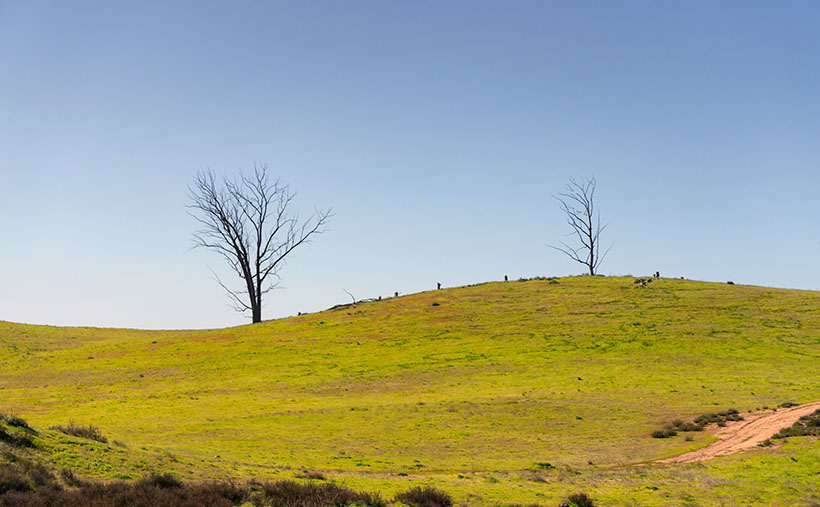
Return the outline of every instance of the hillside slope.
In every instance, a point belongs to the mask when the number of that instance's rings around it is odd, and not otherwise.
[[[787,402],[820,401],[820,293],[664,279],[642,287],[629,278],[581,277],[486,284],[417,294],[250,326],[208,331],[152,331],[49,327],[0,323],[0,410],[13,411],[42,427],[71,420],[99,425],[113,440],[214,463],[238,475],[278,475],[292,468],[307,468],[357,476],[383,477],[398,473],[419,477],[463,473],[510,473],[550,466],[578,469],[644,463],[703,447],[712,437],[702,432],[692,438],[650,439],[651,432],[670,421],[730,407],[743,411]]]

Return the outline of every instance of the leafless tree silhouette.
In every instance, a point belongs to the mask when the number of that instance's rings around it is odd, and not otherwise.
[[[299,246],[310,242],[313,236],[323,233],[332,214],[332,210],[322,211],[316,209],[314,214],[303,221],[290,208],[295,194],[278,180],[269,179],[266,165],[255,166],[252,175],[241,172],[234,180],[224,177],[217,179],[211,170],[199,171],[189,189],[189,213],[203,227],[192,236],[194,246],[208,248],[220,254],[245,284],[242,290],[231,289],[214,273],[215,280],[227,292],[235,309],[241,312],[250,311],[253,323],[261,322],[262,296],[277,286],[279,279],[279,272],[289,254]]]
[[[600,214],[594,207],[594,196],[596,188],[596,179],[592,178],[583,178],[580,183],[571,177],[566,187],[566,192],[554,196],[559,203],[560,208],[564,213],[571,228],[570,236],[575,236],[582,246],[573,247],[562,241],[559,246],[549,245],[548,246],[565,254],[575,261],[585,265],[588,269],[589,275],[595,275],[599,266],[613,245],[608,247],[601,256],[600,252],[600,235],[606,228],[608,224],[601,225]]]

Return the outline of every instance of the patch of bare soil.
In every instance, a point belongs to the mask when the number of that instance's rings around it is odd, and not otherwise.
[[[704,461],[720,456],[748,450],[757,447],[760,443],[774,435],[782,428],[791,426],[801,417],[812,413],[820,408],[820,401],[788,408],[780,408],[776,410],[768,410],[750,414],[743,414],[745,420],[728,422],[725,427],[717,427],[713,434],[720,440],[704,448],[660,461],[666,463],[676,462],[685,463]]]

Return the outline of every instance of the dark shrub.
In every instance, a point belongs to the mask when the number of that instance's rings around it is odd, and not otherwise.
[[[770,438],[782,439],[785,438],[803,436],[820,436],[820,409],[811,414],[802,417],[790,427],[784,428]]]
[[[217,481],[200,484],[195,487],[212,497],[222,498],[230,501],[232,505],[240,505],[246,501],[249,493],[247,488],[238,485],[232,482],[226,481]]]
[[[104,443],[108,442],[107,438],[103,436],[100,429],[90,424],[86,426],[78,425],[71,421],[68,426],[61,426],[59,425],[51,427],[51,429],[70,435],[88,439]]]
[[[0,442],[4,442],[14,447],[32,447],[34,444],[30,437],[24,434],[14,434],[7,431],[4,428],[0,427]]]
[[[655,431],[650,435],[654,438],[669,438],[677,435],[677,431],[671,426],[667,426],[665,429]]]
[[[562,507],[595,507],[593,500],[589,496],[584,493],[577,493],[569,496],[566,501],[561,504]]]
[[[413,507],[451,507],[453,504],[452,498],[447,493],[431,487],[422,488],[417,486],[405,492],[397,494],[394,501],[399,501]]]
[[[71,470],[67,468],[62,468],[60,471],[60,476],[65,484],[72,487],[79,487],[87,484],[80,478]]]
[[[683,422],[683,421],[678,419],[678,420],[673,421],[671,427],[677,431],[687,432],[698,431],[703,431],[703,426],[696,423]]]
[[[171,474],[167,473],[162,474],[152,473],[151,475],[139,480],[138,485],[143,486],[153,486],[162,489],[166,489],[179,488],[183,486],[182,482]]]
[[[30,431],[35,433],[35,430],[23,419],[15,415],[9,414],[0,414],[0,419],[6,422],[10,426],[22,428]]]
[[[18,470],[17,467],[7,466],[0,468],[0,494],[1,494],[11,491],[28,491],[32,489],[32,486],[27,477]]]
[[[296,475],[297,478],[315,480],[326,480],[326,477],[322,473],[313,471],[304,470],[302,473]]]
[[[12,491],[24,492],[47,486],[56,484],[54,477],[48,469],[41,464],[14,456],[13,462],[5,465],[0,470],[0,494]]]
[[[382,507],[387,504],[376,494],[358,493],[352,490],[332,484],[319,484],[311,483],[303,484],[293,481],[276,481],[278,482],[257,484],[265,495],[267,501],[265,505],[270,505],[274,507],[302,507],[343,506],[355,504],[376,507]]]
[[[744,419],[735,409],[730,409],[725,411],[716,413],[706,414],[699,416],[695,419],[695,424],[696,424],[702,427],[711,424],[723,425],[724,427],[727,421],[739,421]]]

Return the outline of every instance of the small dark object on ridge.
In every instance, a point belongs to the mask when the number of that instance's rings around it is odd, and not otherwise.
[[[727,281],[727,284],[732,285],[734,285],[734,282],[732,281]]]
[[[508,277],[506,274],[504,277],[504,281],[508,281]]]
[[[441,283],[437,283],[437,290],[440,290],[441,288]]]

